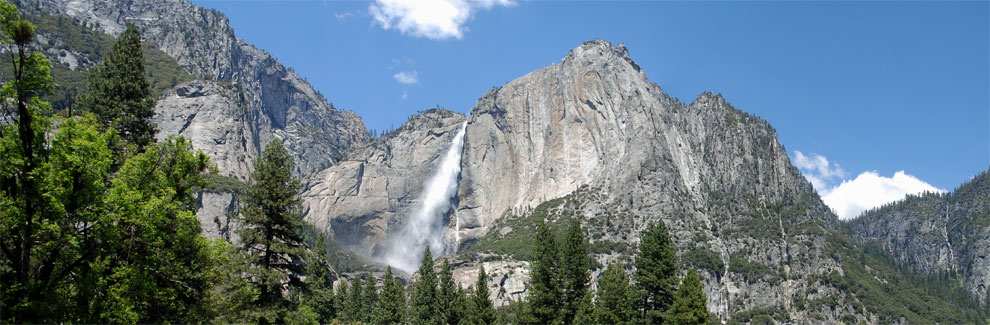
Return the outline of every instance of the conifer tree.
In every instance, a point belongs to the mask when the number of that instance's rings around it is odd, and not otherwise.
[[[156,127],[151,121],[154,114],[154,99],[151,94],[150,84],[146,78],[144,63],[144,57],[139,30],[130,23],[113,45],[110,52],[104,57],[104,65],[91,69],[88,93],[83,96],[80,101],[84,108],[96,114],[104,126],[115,128],[123,139],[141,148],[155,140]]]
[[[590,291],[587,291],[578,304],[577,309],[575,315],[571,324],[576,324],[581,325],[585,324],[589,325],[598,323],[595,317],[595,308],[592,299],[592,295]]]
[[[283,322],[287,313],[295,310],[294,304],[283,296],[284,283],[296,284],[303,289],[298,276],[305,272],[304,265],[296,262],[304,260],[306,252],[301,231],[303,223],[298,195],[301,186],[298,179],[292,177],[293,159],[278,138],[268,144],[255,164],[255,170],[251,175],[251,185],[246,197],[241,228],[241,251],[249,260],[253,267],[248,270],[250,281],[257,288],[259,295],[255,302],[259,322]],[[360,284],[354,284],[354,290],[359,290]]]
[[[579,220],[575,218],[571,220],[565,240],[561,256],[561,278],[563,302],[561,313],[562,322],[566,324],[572,323],[573,318],[576,313],[581,300],[587,291],[587,285],[590,275],[590,267],[587,242],[584,237]]]
[[[599,283],[595,314],[598,322],[604,324],[623,324],[627,323],[631,320],[632,312],[632,307],[629,300],[629,280],[621,263],[611,263],[606,269]]]
[[[377,282],[375,278],[369,274],[366,274],[365,285],[362,293],[363,295],[360,318],[362,322],[370,323],[373,318],[374,307],[377,305],[379,298],[376,286]]]
[[[334,300],[334,307],[336,311],[335,319],[337,319],[346,322],[349,316],[347,313],[347,302],[350,295],[349,284],[347,280],[341,279],[335,291]]]
[[[696,271],[692,269],[688,273],[684,278],[680,286],[675,293],[673,303],[667,313],[665,319],[669,322],[677,324],[707,324],[710,320],[710,316],[707,307],[707,298],[703,290],[703,286]]]
[[[324,234],[320,233],[311,255],[310,262],[307,266],[307,277],[305,281],[309,290],[308,294],[304,297],[303,303],[319,315],[318,320],[321,324],[326,324],[333,320],[337,312],[334,299],[333,284],[334,277],[326,258],[326,239]]]
[[[350,282],[348,295],[346,299],[343,320],[346,322],[359,322],[363,320],[362,312],[363,312],[364,287],[363,282],[360,278],[355,278]]]
[[[530,293],[527,297],[527,305],[523,317],[523,323],[550,324],[559,320],[561,301],[558,260],[559,255],[557,245],[551,230],[546,222],[540,222],[534,241],[530,270],[531,282]]]
[[[390,265],[386,270],[383,280],[381,294],[375,309],[372,323],[377,324],[398,324],[405,321],[406,301],[404,289],[400,280],[394,277]]]
[[[465,317],[469,319],[469,324],[493,324],[495,321],[495,312],[493,304],[490,298],[490,292],[488,286],[488,277],[483,265],[480,265],[478,277],[474,289],[469,297],[468,310]]]
[[[452,274],[452,268],[448,259],[444,259],[441,267],[441,271],[439,276],[440,282],[439,284],[438,299],[439,312],[441,313],[441,323],[446,324],[458,324],[461,317],[461,311],[458,307],[458,285],[454,282]]]
[[[639,249],[639,253],[635,258],[636,270],[633,277],[636,282],[636,303],[641,320],[648,323],[658,324],[663,322],[663,314],[670,305],[672,301],[673,290],[678,280],[676,276],[677,268],[677,262],[676,249],[672,241],[667,228],[663,221],[659,221],[649,224],[642,234]]]
[[[437,289],[437,278],[433,266],[433,261],[431,252],[429,247],[427,246],[423,256],[421,264],[418,271],[419,276],[417,280],[413,285],[412,295],[410,303],[410,322],[416,324],[439,324],[441,319]]]

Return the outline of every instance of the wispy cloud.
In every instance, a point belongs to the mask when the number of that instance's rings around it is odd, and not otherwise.
[[[346,12],[342,13],[335,13],[333,14],[336,19],[342,21],[354,16],[355,14],[352,12]]]
[[[945,192],[903,171],[898,171],[891,177],[884,177],[873,171],[862,172],[851,180],[847,179],[847,172],[840,167],[838,163],[830,162],[824,155],[814,154],[806,155],[799,151],[794,150],[793,163],[821,196],[824,203],[832,209],[840,219],[846,220],[858,217],[864,211],[884,204],[902,199],[909,194],[917,194],[925,192]]]
[[[836,179],[841,180],[846,177],[846,173],[839,165],[829,162],[827,158],[818,154],[805,155],[800,151],[794,150],[794,165],[801,171],[804,176],[814,187],[819,192],[829,189],[830,186]]]
[[[488,10],[497,6],[515,6],[514,0],[376,0],[369,7],[369,12],[377,23],[385,29],[395,29],[406,35],[421,37],[437,40],[453,38],[460,39],[467,30],[465,24],[479,10]]]
[[[410,72],[406,71],[402,71],[397,73],[392,76],[398,82],[405,85],[411,85],[419,83],[418,76],[418,72],[414,70]]]

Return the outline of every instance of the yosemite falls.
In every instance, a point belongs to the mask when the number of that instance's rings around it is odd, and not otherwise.
[[[433,254],[440,254],[448,251],[453,252],[459,243],[457,242],[448,247],[443,238],[445,227],[444,218],[451,210],[453,198],[457,193],[465,131],[467,122],[463,122],[452,142],[435,174],[428,181],[421,196],[419,208],[413,213],[393,240],[390,238],[385,256],[385,263],[408,273],[413,273],[418,266],[424,251],[428,244]],[[455,234],[455,242],[459,240],[459,235]]]

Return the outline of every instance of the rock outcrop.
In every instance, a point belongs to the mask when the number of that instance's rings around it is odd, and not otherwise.
[[[208,80],[217,80],[228,88],[221,101],[210,103],[211,96],[202,96],[196,104],[203,110],[210,110],[214,104],[219,109],[230,114],[224,119],[236,119],[247,124],[243,130],[218,130],[218,132],[242,132],[255,142],[244,144],[254,148],[235,153],[231,157],[245,157],[247,161],[253,160],[267,142],[276,137],[281,138],[295,159],[297,175],[308,175],[336,163],[353,147],[368,142],[369,136],[359,116],[353,112],[338,110],[331,105],[302,78],[278,62],[270,55],[236,37],[226,17],[217,11],[204,9],[180,0],[97,1],[93,0],[14,0],[15,4],[24,11],[68,16],[91,28],[116,36],[124,30],[127,24],[135,24],[142,32],[143,41],[153,43],[162,51],[173,57],[193,75]],[[173,90],[159,101],[158,112],[179,107],[184,103],[189,103],[188,96],[179,95]],[[172,114],[168,118],[159,117],[157,123],[179,121],[179,125],[159,125],[162,130],[180,130],[184,120]],[[249,169],[221,169],[223,174],[243,179]],[[220,165],[233,166],[242,164],[238,161],[224,162],[225,157],[211,157]],[[187,134],[160,132],[159,137]],[[230,110],[232,104],[238,109]]]
[[[724,318],[737,311],[761,307],[788,307],[795,296],[806,296],[810,288],[804,278],[840,270],[840,262],[825,255],[823,231],[836,228],[838,222],[791,163],[768,123],[733,108],[719,95],[706,93],[687,106],[663,93],[629,56],[626,47],[599,40],[584,43],[566,55],[561,63],[536,71],[486,93],[471,112],[466,136],[458,207],[463,237],[479,239],[497,219],[531,208],[544,201],[569,194],[585,185],[598,189],[598,200],[580,211],[589,224],[606,214],[624,214],[624,221],[606,229],[589,229],[611,236],[599,238],[637,244],[635,235],[651,221],[662,219],[667,223],[682,252],[697,249],[709,250],[727,264],[732,259],[741,259],[780,271],[782,276],[763,281],[746,281],[743,276],[725,269],[704,276],[711,309]]]
[[[847,224],[853,236],[867,242],[875,242],[901,262],[923,272],[933,274],[958,274],[962,279],[962,285],[975,297],[985,302],[990,298],[990,171],[980,174],[951,193],[945,194],[928,193],[917,196],[909,196],[903,200],[867,212]]]
[[[389,235],[398,232],[406,218],[421,200],[422,189],[426,181],[435,171],[442,156],[465,120],[464,115],[441,109],[431,109],[412,116],[402,127],[374,140],[370,145],[357,149],[349,155],[349,159],[322,171],[307,179],[302,198],[306,219],[319,229],[331,233],[338,242],[353,251],[367,257],[373,257],[381,254],[388,243]]]

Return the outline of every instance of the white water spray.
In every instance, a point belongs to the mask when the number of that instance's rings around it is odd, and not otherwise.
[[[418,266],[424,250],[428,244],[434,255],[443,254],[446,250],[445,244],[442,239],[444,230],[443,218],[451,208],[451,198],[456,195],[464,135],[466,126],[466,121],[456,134],[437,171],[429,180],[422,195],[420,208],[413,214],[395,240],[391,242],[389,249],[385,256],[385,263],[412,274]],[[459,219],[455,223],[455,240],[459,243]]]

